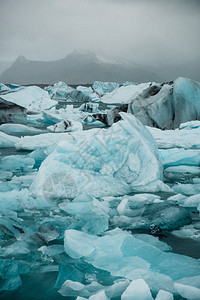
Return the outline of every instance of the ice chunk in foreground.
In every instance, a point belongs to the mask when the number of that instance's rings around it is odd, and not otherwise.
[[[129,193],[138,187],[145,186],[147,189],[149,184],[156,182],[162,179],[162,165],[160,161],[158,151],[152,137],[142,124],[132,115],[122,113],[122,120],[107,129],[101,129],[89,130],[84,133],[84,137],[74,135],[59,144],[51,155],[50,154],[40,167],[38,174],[31,188],[33,192],[36,196],[43,196],[47,199],[59,201],[63,199],[76,197],[80,192],[95,197],[100,197],[112,195],[121,195]]]
[[[153,300],[150,290],[146,282],[142,279],[139,279],[132,281],[125,291],[124,292],[121,297],[121,300]]]
[[[129,233],[118,229],[107,232],[106,235],[99,237],[75,230],[66,230],[64,244],[66,253],[73,258],[81,258],[85,261],[92,264],[94,267],[108,271],[111,275],[123,277],[132,280],[143,278],[152,290],[157,292],[161,289],[164,289],[174,293],[173,280],[178,280],[187,276],[200,276],[200,261],[179,254],[164,252],[155,247],[136,238]]]

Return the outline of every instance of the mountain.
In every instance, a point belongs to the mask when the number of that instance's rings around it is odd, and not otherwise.
[[[102,81],[112,81],[120,83],[127,81],[138,82],[159,81],[158,76],[153,72],[152,72],[150,67],[146,67],[138,64],[132,64],[117,62],[119,63],[108,63],[97,57],[97,55],[92,52],[82,53],[75,51],[64,58],[56,61],[32,61],[27,59],[23,56],[19,56],[13,64],[5,71],[4,71],[0,77],[0,82],[8,83],[27,84],[37,83],[50,84],[60,81],[64,81],[68,84],[92,83],[97,80]]]

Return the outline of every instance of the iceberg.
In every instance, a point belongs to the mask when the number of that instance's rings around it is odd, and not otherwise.
[[[20,139],[20,138],[9,135],[4,133],[0,131],[0,148],[3,148],[14,147],[15,143],[17,143]]]
[[[49,109],[57,104],[57,101],[51,100],[49,97],[48,92],[45,91],[37,86],[31,86],[27,87],[22,87],[20,90],[14,91],[0,96],[5,100],[16,104],[26,108],[29,111],[39,111],[47,109]]]
[[[98,95],[103,96],[105,94],[109,93],[118,88],[119,88],[120,85],[118,83],[112,82],[107,82],[95,81],[92,86],[93,89]]]
[[[132,210],[126,211],[124,215],[119,216],[115,215],[112,221],[114,225],[127,230],[139,230],[153,234],[161,233],[163,231],[177,229],[183,226],[183,225],[190,224],[192,220],[189,214],[186,209],[177,205],[171,203],[165,202],[156,203],[146,204],[141,210],[137,211]]]
[[[24,107],[11,102],[12,101],[7,101],[5,100],[0,97],[0,108],[1,106],[0,115],[0,124],[7,123],[15,123],[26,124],[27,122],[27,117],[26,110]]]
[[[150,132],[154,138],[159,149],[179,148],[190,149],[200,149],[200,139],[199,141],[200,128],[195,128],[191,130],[184,129],[178,130],[160,130],[160,129],[147,126],[147,128]]]
[[[183,123],[188,121],[195,120],[200,118],[200,107],[199,103],[200,95],[200,83],[194,81],[190,79],[179,77],[174,82],[173,93],[175,112],[175,127],[178,127],[180,123]]]
[[[163,170],[155,143],[148,131],[143,126],[133,115],[126,114],[122,114],[122,120],[111,127],[107,129],[97,129],[85,131],[83,136],[75,134],[59,144],[53,152],[46,159],[42,164],[35,180],[31,187],[33,195],[57,201],[68,198],[72,199],[81,193],[87,194],[93,197],[114,196],[127,194],[134,190],[134,188],[147,185],[159,181],[162,177]]]
[[[101,202],[96,199],[95,199],[91,201],[83,201],[81,200],[80,202],[76,200],[80,196],[76,197],[72,203],[67,203],[65,206],[63,202],[58,206],[62,209],[68,213],[69,215],[74,216],[74,221],[73,219],[71,226],[70,224],[70,228],[81,230],[93,234],[99,234],[107,230],[109,225],[108,222],[109,218],[108,214],[109,208],[107,204],[107,202]]]
[[[25,155],[11,155],[13,156],[8,156],[3,158],[1,161],[0,165],[0,169],[8,171],[11,170],[19,171],[23,173],[32,170],[33,167],[35,163],[35,160],[32,158]]]
[[[70,93],[70,92],[74,90],[73,88],[69,86],[65,83],[61,81],[59,82],[54,84],[54,86],[49,86],[44,88],[45,91],[48,91],[49,95],[50,95],[51,99],[61,100],[66,100]]]
[[[13,124],[6,123],[8,124],[4,124],[0,125],[0,131],[4,132],[4,133],[12,135],[15,134],[19,134],[26,135],[24,134],[31,135],[40,134],[45,132],[45,130],[38,129],[34,127],[30,127],[22,124],[17,124],[11,123]]]
[[[196,224],[186,225],[181,228],[178,230],[176,230],[172,231],[172,234],[181,238],[185,238],[192,239],[192,240],[200,242],[200,226],[197,222]]]
[[[84,102],[98,102],[100,99],[98,94],[94,92],[92,88],[91,87],[79,86],[71,92],[69,96],[69,99],[73,100],[71,101]]]
[[[46,148],[50,146],[57,145],[59,142],[64,141],[69,139],[73,139],[72,136],[67,133],[44,133],[46,134],[41,134],[34,136],[27,136],[19,138],[16,138],[15,144],[14,145],[16,149],[31,150],[35,150],[43,148]],[[1,136],[1,132],[0,134]]]
[[[96,113],[99,112],[99,108],[98,110],[99,105],[98,103],[86,102],[87,103],[83,103],[79,108],[80,112],[81,111],[92,113]]]
[[[68,132],[82,130],[83,128],[82,129],[82,124],[80,122],[67,120],[64,120],[54,125],[48,126],[47,129],[52,132]]]
[[[182,284],[178,283],[175,283],[175,287],[178,292],[182,297],[187,299],[190,300],[196,300],[200,299],[200,289],[195,287]]]
[[[171,129],[178,128],[181,123],[197,120],[200,118],[199,100],[200,96],[200,84],[189,79],[180,77],[173,82],[160,84],[153,83],[149,83],[137,85],[130,85],[121,87],[102,97],[101,101],[105,103],[122,103],[120,104],[128,103],[127,112],[134,114],[142,123],[144,125],[155,127],[162,129]],[[119,106],[118,109],[112,109],[111,114],[115,115],[111,118],[113,123],[119,111],[124,111],[123,106]]]
[[[163,165],[166,169],[166,167],[175,166],[185,165],[185,166],[189,165],[190,166],[199,166],[200,158],[200,150],[192,149],[185,150],[184,148],[171,148],[171,149],[164,150],[166,149],[160,149],[159,151]]]
[[[140,93],[151,85],[151,83],[140,83],[142,84],[125,86],[120,87],[105,95],[101,98],[101,102],[111,104],[116,103],[125,104],[130,103],[132,99],[133,99],[140,94]]]

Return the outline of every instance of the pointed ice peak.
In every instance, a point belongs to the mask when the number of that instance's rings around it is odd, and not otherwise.
[[[16,62],[23,62],[27,61],[26,57],[22,55],[21,55],[17,57]]]

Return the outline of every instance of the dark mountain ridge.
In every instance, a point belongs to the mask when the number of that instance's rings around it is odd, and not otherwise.
[[[126,81],[140,82],[151,81],[159,81],[158,76],[147,67],[142,66],[138,64],[116,63],[107,63],[97,57],[95,53],[91,52],[85,53],[79,53],[75,51],[62,59],[54,61],[32,61],[27,59],[23,56],[19,56],[13,64],[5,71],[4,71],[0,77],[0,81],[6,83],[13,82],[19,84],[29,84],[33,83],[50,84],[60,81],[63,81],[69,84],[92,83],[97,80],[102,81],[112,81],[122,83]]]

